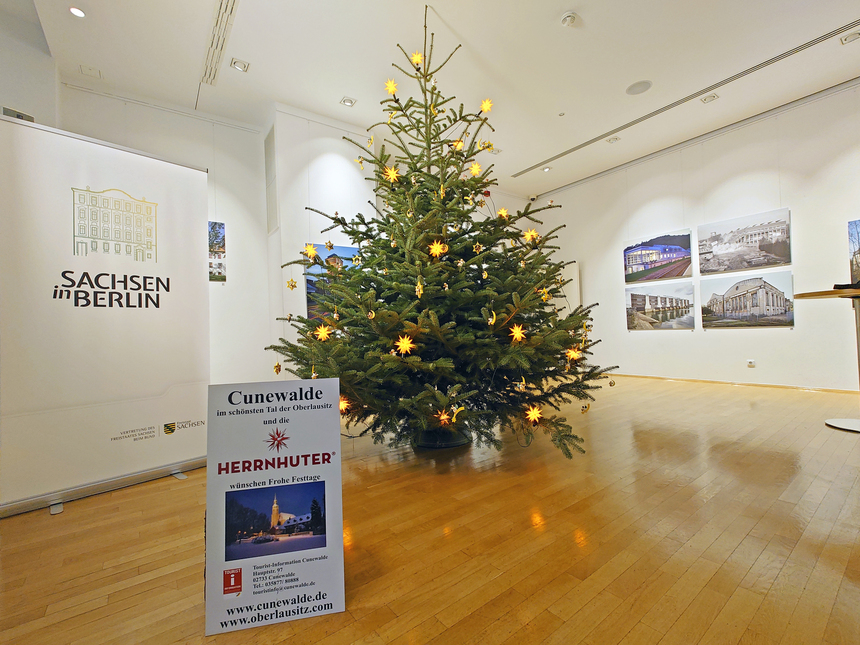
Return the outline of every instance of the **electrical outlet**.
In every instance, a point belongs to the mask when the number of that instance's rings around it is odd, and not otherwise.
[[[750,368],[755,368],[756,366],[756,361],[753,359],[747,359],[747,367]]]

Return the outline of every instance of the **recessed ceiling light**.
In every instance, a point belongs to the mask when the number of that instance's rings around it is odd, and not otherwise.
[[[503,150],[494,147],[489,149],[488,148],[488,152],[493,155],[497,155],[501,153],[502,151]]]
[[[649,90],[652,86],[652,82],[648,80],[642,80],[632,84],[625,90],[628,95],[638,95],[643,93]]]
[[[547,166],[542,169],[545,172],[549,172],[551,169],[551,167],[549,166]]]
[[[564,117],[565,115],[565,113],[563,112],[561,112],[557,115],[560,117]]]
[[[84,11],[76,7],[70,7],[70,12],[75,16],[79,18],[83,18],[86,15]]]
[[[353,107],[357,101],[354,99],[346,96],[341,99],[340,103],[348,107]]]
[[[620,141],[620,137],[614,136],[605,140],[607,143],[612,144],[616,142]]]
[[[243,61],[239,59],[233,58],[229,66],[241,72],[247,72],[250,66],[250,63]]]
[[[860,32],[852,32],[841,37],[840,40],[843,45],[845,45],[855,41],[860,40]]]
[[[719,97],[715,92],[711,94],[701,98],[700,100],[704,103],[709,103],[714,101],[718,99]]]

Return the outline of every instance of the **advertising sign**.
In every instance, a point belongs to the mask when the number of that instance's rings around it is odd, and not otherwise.
[[[34,125],[0,119],[0,232],[5,246],[0,258],[0,399],[0,516],[7,509],[73,497],[81,489],[102,483],[113,485],[127,477],[206,457],[206,397],[209,378],[209,321],[206,261],[207,173]]]
[[[215,634],[345,610],[342,517],[339,401],[339,382],[336,378],[209,386],[206,553],[206,634]]]

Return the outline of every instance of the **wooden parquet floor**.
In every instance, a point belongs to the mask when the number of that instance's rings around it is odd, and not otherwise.
[[[860,414],[858,395],[620,377],[616,388],[605,388],[586,415],[573,405],[568,416],[586,439],[587,454],[567,462],[543,436],[524,449],[507,436],[503,451],[472,448],[420,453],[374,446],[368,440],[343,440],[347,612],[207,638],[203,636],[203,590],[205,471],[193,471],[185,481],[167,478],[66,504],[64,514],[52,517],[44,510],[0,520],[0,642],[9,644],[218,643],[512,644],[665,645],[719,644],[769,645],[860,644],[860,435],[827,429],[823,419]]]

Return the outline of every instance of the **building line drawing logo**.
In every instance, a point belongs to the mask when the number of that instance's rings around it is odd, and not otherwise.
[[[139,262],[157,261],[157,204],[144,199],[137,199],[121,189],[113,188],[95,192],[88,185],[85,189],[71,187],[73,195],[73,251],[75,256],[87,256],[91,253],[127,257]]]

